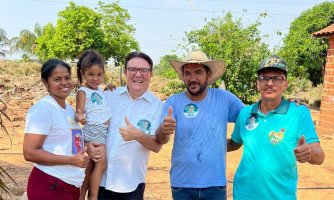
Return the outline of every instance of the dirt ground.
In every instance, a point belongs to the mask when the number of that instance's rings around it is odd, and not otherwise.
[[[27,110],[32,104],[34,98],[30,98],[30,101],[24,101],[14,98],[8,102],[9,109],[8,110],[12,115],[14,129],[14,133],[10,135],[12,139],[12,145],[10,145],[10,140],[4,133],[0,131],[0,165],[16,180],[17,186],[5,177],[5,182],[10,188],[12,196],[5,196],[5,199],[26,199],[25,194],[25,190],[29,174],[32,167],[31,163],[25,161],[22,154],[22,148],[24,123],[25,114]],[[314,199],[318,200],[327,199],[334,199],[334,133],[332,136],[326,135],[320,135],[321,143],[326,155],[325,162],[320,166],[315,166],[307,164],[298,164],[299,172],[298,199]],[[145,195],[145,200],[167,200],[171,199],[171,194],[169,180],[170,157],[172,146],[172,141],[162,148],[158,154],[152,153],[149,162]],[[227,154],[227,166],[228,188],[228,199],[232,199],[232,195],[233,177],[240,160],[242,150]],[[318,118],[318,111],[312,110],[313,119],[317,122]],[[228,133],[230,134],[233,128],[233,124],[230,124]]]

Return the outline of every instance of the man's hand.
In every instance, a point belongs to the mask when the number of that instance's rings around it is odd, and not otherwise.
[[[105,146],[102,144],[101,144],[94,142],[90,142],[86,145],[87,147],[87,152],[91,159],[95,162],[99,162],[105,153]]]
[[[85,125],[87,122],[85,116],[85,114],[79,109],[77,109],[77,112],[75,114],[75,119],[83,125]]]
[[[298,162],[303,163],[308,162],[310,161],[312,157],[311,150],[310,146],[306,143],[304,135],[303,137],[302,135],[298,142],[297,147],[294,149],[294,153],[296,158]]]
[[[174,133],[176,126],[176,121],[173,117],[173,111],[172,107],[169,107],[168,110],[168,114],[165,118],[161,126],[162,130],[165,136],[166,135],[170,135]]]
[[[116,85],[115,87],[112,83],[109,83],[104,89],[104,91],[112,91],[116,89]]]
[[[71,162],[70,160],[71,165],[77,166],[78,167],[83,168],[87,167],[90,157],[86,154],[87,148],[86,146],[82,151],[80,151],[75,155],[71,157]]]
[[[138,140],[136,139],[139,138],[142,133],[140,130],[133,126],[126,116],[125,119],[126,126],[118,128],[121,135],[122,136],[124,141]]]

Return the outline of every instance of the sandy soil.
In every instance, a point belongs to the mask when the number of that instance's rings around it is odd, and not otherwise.
[[[5,196],[5,199],[25,199],[25,190],[29,174],[32,167],[31,163],[25,161],[22,155],[22,147],[25,112],[31,106],[31,102],[19,100],[14,100],[9,102],[9,110],[12,114],[14,129],[14,134],[10,135],[12,139],[12,146],[8,137],[4,133],[0,131],[0,166],[6,169],[9,174],[14,178],[18,185],[14,185],[7,177],[5,181],[10,188],[12,196]],[[299,174],[298,199],[314,199],[318,200],[323,199],[334,199],[334,139],[334,135],[320,135],[321,143],[326,155],[326,161],[320,166],[314,166],[307,164],[299,164]],[[152,153],[150,158],[147,176],[147,184],[145,194],[145,200],[167,200],[171,199],[169,179],[170,157],[173,142],[169,142],[158,154]],[[233,182],[233,177],[240,160],[242,150],[227,154],[227,166],[228,188],[228,199],[231,199]],[[317,121],[318,115],[318,111],[312,110],[313,119]],[[229,134],[233,128],[233,124],[229,124]]]

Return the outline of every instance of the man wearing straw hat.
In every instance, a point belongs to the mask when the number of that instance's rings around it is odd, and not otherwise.
[[[186,91],[169,97],[165,102],[161,118],[163,120],[159,130],[164,130],[168,122],[168,117],[176,119],[176,126],[172,156],[172,162],[170,174],[173,200],[199,199],[200,198],[214,200],[226,199],[226,142],[227,122],[235,122],[240,111],[245,106],[235,95],[225,90],[208,87],[223,75],[226,66],[224,61],[219,61],[209,60],[205,53],[201,51],[192,51],[187,55],[183,61],[169,61],[184,82],[187,89]],[[158,142],[163,144],[168,142],[170,131],[157,131],[157,138]]]

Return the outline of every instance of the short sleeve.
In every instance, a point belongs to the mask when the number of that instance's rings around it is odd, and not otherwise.
[[[35,106],[31,107],[27,114],[26,118],[26,122],[25,133],[32,133],[37,134],[48,135],[50,131],[52,124],[52,116],[50,113],[50,111],[45,104],[41,104],[37,105],[37,103]]]
[[[160,120],[163,107],[163,104],[160,100],[155,114],[154,115],[152,123],[152,127],[150,133],[150,135],[155,135],[156,131],[158,128],[160,124]]]
[[[240,127],[242,123],[243,125],[242,120],[241,114],[240,114],[237,119],[236,123],[235,123],[233,132],[232,133],[231,138],[234,142],[242,144],[243,143],[240,133]]]
[[[306,107],[301,105],[302,112],[301,114],[300,125],[298,133],[298,141],[302,135],[304,135],[307,143],[310,144],[310,143],[319,142],[319,139],[316,132],[315,128],[310,112]]]
[[[230,93],[230,99],[228,119],[229,122],[236,122],[237,119],[240,112],[245,105],[242,102],[239,98],[234,95],[235,94]]]

